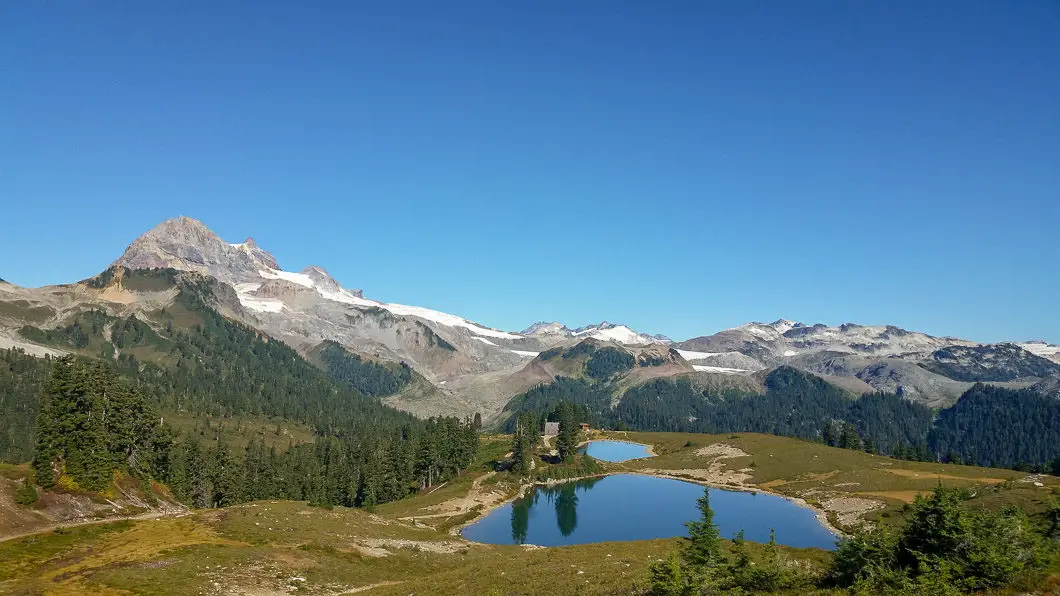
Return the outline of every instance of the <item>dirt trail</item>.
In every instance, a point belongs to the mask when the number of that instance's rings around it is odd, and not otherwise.
[[[999,484],[1006,481],[1002,478],[962,476],[925,471],[920,471],[905,469],[887,469],[886,472],[906,478],[919,479],[936,479],[959,480],[992,484]]]
[[[494,470],[475,479],[464,497],[453,499],[428,508],[436,510],[443,510],[437,513],[406,516],[397,519],[404,521],[457,516],[468,513],[475,507],[481,505],[488,507],[496,501],[504,498],[504,496],[493,491],[485,492],[481,490],[482,483],[497,474]]]
[[[66,528],[80,526],[102,524],[126,520],[137,521],[156,519],[166,517],[180,517],[188,514],[187,511],[159,510],[145,513],[133,516],[116,516],[99,519],[73,521],[65,523],[53,524],[35,529],[31,531],[2,536],[0,536],[0,542],[4,542],[38,534],[51,532],[60,527]]]

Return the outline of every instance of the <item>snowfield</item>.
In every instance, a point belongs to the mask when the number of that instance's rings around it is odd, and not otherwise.
[[[591,328],[581,331],[572,333],[572,337],[589,337],[604,341],[612,341],[623,344],[640,344],[659,343],[659,340],[646,335],[640,334],[626,326],[622,325],[609,328]]]
[[[696,371],[726,374],[744,374],[752,371],[744,369],[698,365],[692,365]]]
[[[678,352],[686,361],[703,360],[708,359],[720,355],[721,353],[692,351],[688,350],[680,350],[679,348]]]
[[[260,270],[258,274],[267,279],[280,279],[294,283],[306,287],[311,288],[315,287],[313,281],[308,275],[298,273],[294,273],[278,270],[268,269],[270,270]]]
[[[1048,357],[1060,354],[1060,345],[1052,345],[1042,342],[1028,342],[1026,343],[1016,344],[1023,349],[1035,355],[1048,358]]]
[[[518,355],[528,357],[535,357],[539,355],[539,352],[528,351],[514,350],[508,350],[511,352]]]
[[[447,326],[465,328],[475,335],[506,339],[520,339],[522,336],[483,327],[457,316],[421,307],[385,303],[359,297],[344,289],[336,291],[318,287],[310,276],[302,273],[294,273],[273,269],[258,271],[261,277],[272,280],[279,279],[313,289],[325,299],[356,306],[366,306],[382,308],[397,315],[417,317]],[[244,306],[258,310],[264,310],[265,306],[258,303],[258,308],[244,304]],[[276,308],[274,304],[266,308]],[[239,284],[248,286],[254,284]],[[251,300],[258,300],[248,296]],[[278,312],[277,309],[269,312]],[[240,301],[244,299],[241,294]]]
[[[277,299],[265,299],[257,298],[244,294],[238,294],[238,299],[243,307],[254,311],[263,312],[277,313],[281,312],[287,308],[283,302]]]

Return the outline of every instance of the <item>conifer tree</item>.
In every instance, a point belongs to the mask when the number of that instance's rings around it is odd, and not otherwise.
[[[720,534],[717,526],[714,522],[714,514],[710,506],[710,499],[709,488],[704,488],[704,495],[697,500],[696,504],[700,514],[700,519],[691,521],[685,523],[689,534],[684,540],[681,551],[682,559],[694,569],[700,570],[719,565],[722,561],[722,555],[720,545]]]
[[[557,407],[557,414],[559,425],[559,433],[556,440],[557,448],[560,457],[563,461],[568,462],[572,461],[576,452],[578,440],[578,435],[580,428],[576,420],[573,409],[569,403],[562,401]]]

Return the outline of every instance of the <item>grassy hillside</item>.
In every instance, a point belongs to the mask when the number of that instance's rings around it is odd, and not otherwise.
[[[329,510],[286,501],[261,501],[177,518],[81,527],[0,543],[0,592],[180,594],[245,593],[293,593],[334,594],[360,592],[376,595],[439,594],[619,594],[637,593],[648,586],[650,565],[675,547],[677,540],[607,543],[556,548],[480,545],[463,540],[451,530],[515,494],[519,482],[507,473],[489,470],[506,453],[509,437],[486,438],[472,471],[420,496],[383,505],[372,512],[339,507]],[[1045,503],[1060,480],[1041,476],[1042,487],[1024,481],[1028,476],[1013,471],[900,461],[766,434],[706,435],[671,433],[630,433],[606,435],[653,444],[657,457],[605,466],[609,469],[681,475],[749,490],[767,490],[794,497],[819,495],[826,501],[839,498],[872,500],[885,506],[867,517],[890,523],[900,519],[910,493],[928,491],[939,483],[981,489],[965,506],[996,508],[1011,502],[1034,509]],[[817,549],[780,549],[810,575],[823,572],[831,555]],[[1046,572],[1024,580],[1040,587],[1050,581]],[[752,558],[761,559],[763,546],[750,544]],[[1012,485],[996,492],[984,488],[1008,482]]]

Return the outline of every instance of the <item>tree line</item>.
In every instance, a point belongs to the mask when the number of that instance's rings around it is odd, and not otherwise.
[[[455,476],[472,464],[479,441],[473,422],[451,418],[435,418],[339,435],[320,435],[313,443],[290,446],[287,450],[267,449],[259,438],[238,453],[221,441],[207,448],[195,438],[180,438],[160,420],[155,407],[137,386],[103,361],[67,356],[53,361],[51,375],[43,391],[33,462],[36,483],[46,488],[61,487],[99,491],[108,487],[116,470],[168,484],[177,498],[198,507],[225,506],[249,500],[271,498],[307,500],[314,504],[368,507],[404,497]]]
[[[870,451],[913,459],[957,461],[1002,467],[1035,466],[1041,469],[1060,456],[1060,401],[1031,390],[1014,390],[977,384],[962,395],[955,405],[937,412],[893,394],[871,393],[853,399],[848,393],[814,375],[789,367],[779,367],[766,375],[763,394],[697,387],[686,377],[655,379],[628,389],[613,407],[614,388],[610,384],[562,377],[513,398],[507,407],[513,417],[527,411],[542,416],[564,400],[581,409],[585,421],[602,428],[699,433],[760,432],[837,444],[847,428],[847,443]]]

